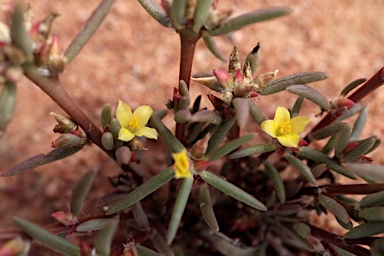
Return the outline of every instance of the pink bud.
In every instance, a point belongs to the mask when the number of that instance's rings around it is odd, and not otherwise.
[[[218,70],[214,69],[213,72],[216,77],[218,81],[224,89],[226,89],[230,87],[233,83],[233,79],[232,77],[227,71],[223,70]]]
[[[0,256],[9,256],[26,255],[28,251],[30,246],[29,242],[27,242],[18,237],[11,240],[4,244],[0,247]]]
[[[123,146],[116,149],[115,154],[117,162],[119,165],[124,164],[128,164],[130,162],[132,154],[131,150],[126,146]]]
[[[352,100],[345,98],[340,98],[336,100],[334,106],[335,104],[335,108],[342,108],[346,107],[348,109],[355,105],[355,104]]]
[[[202,160],[202,161],[195,162],[194,165],[194,170],[197,172],[202,172],[202,171],[207,169],[210,165],[211,163],[207,161]]]
[[[243,82],[243,76],[240,69],[237,69],[235,77],[235,81],[239,83]]]
[[[355,141],[353,142],[349,142],[345,148],[344,147],[343,153],[347,153],[351,151],[356,148],[359,144],[359,143]]]
[[[56,36],[52,38],[52,41],[50,46],[50,50],[49,52],[50,56],[55,55],[60,55],[59,44],[58,45],[58,40],[57,36]]]
[[[84,241],[82,241],[80,247],[80,255],[83,256],[91,256],[92,254],[92,252],[90,246]]]
[[[51,145],[53,148],[64,147],[68,147],[77,146],[81,144],[82,142],[82,138],[70,133],[64,133],[58,138],[54,141],[53,141]]]
[[[52,217],[64,225],[67,226],[75,225],[77,223],[77,219],[71,212],[59,211],[58,212],[52,213],[51,216]]]
[[[206,150],[208,145],[208,136],[205,136],[204,138],[196,142],[192,147],[190,151],[190,152],[192,159],[197,160],[202,160],[205,155]]]

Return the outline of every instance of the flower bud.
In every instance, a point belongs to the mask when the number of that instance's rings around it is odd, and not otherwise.
[[[229,89],[230,89],[233,84],[233,78],[228,72],[223,70],[219,70],[213,69],[213,72],[214,74],[221,86],[224,90]],[[234,75],[236,72],[235,70]]]
[[[234,97],[235,96],[231,93],[233,92],[227,92],[223,94],[222,98],[223,104],[224,102],[223,106],[226,107],[230,106]]]
[[[175,122],[180,123],[184,123],[188,122],[192,115],[193,114],[191,114],[189,109],[183,109],[178,111],[177,111],[174,118]]]
[[[256,47],[254,47],[252,51],[247,55],[245,62],[246,65],[243,66],[246,66],[248,62],[250,64],[248,64],[251,70],[251,75],[253,75],[256,71],[260,63],[261,57],[261,56],[258,51],[259,51],[260,47],[260,45],[261,44],[257,43]]]
[[[234,92],[235,96],[239,97],[243,97],[244,98],[248,97],[251,92],[255,90],[255,86],[251,84],[245,82],[241,82],[243,83],[239,83],[234,89]]]
[[[27,251],[28,252],[30,247],[30,243],[25,241],[18,237],[7,242],[0,247],[0,256],[10,256],[27,255]]]
[[[52,217],[64,225],[67,226],[75,225],[78,222],[77,219],[71,212],[67,211],[57,211],[59,212],[52,213],[51,216]]]
[[[124,164],[128,164],[130,162],[132,154],[131,150],[126,146],[122,146],[122,147],[117,148],[115,152],[116,159],[118,164],[120,165]]]
[[[335,100],[334,105],[335,108],[342,108],[346,107],[348,109],[355,105],[355,104],[352,100],[345,98],[339,98]]]
[[[243,82],[244,78],[243,79],[243,75],[240,69],[239,69],[236,71],[235,80],[238,84],[239,83]]]
[[[6,57],[8,61],[12,64],[18,65],[23,63],[25,61],[25,57],[23,52],[18,47],[11,45],[5,45],[2,50]]]
[[[141,140],[137,138],[133,138],[130,142],[129,140],[128,147],[129,147],[131,151],[144,151],[149,149],[147,148],[146,148]]]
[[[193,166],[193,170],[197,172],[201,172],[205,170],[210,166],[211,162],[202,160],[202,161],[195,162]]]
[[[253,84],[257,84],[259,89],[262,89],[266,87],[272,80],[276,78],[278,72],[277,68],[274,72],[270,72],[263,74],[262,74],[258,76],[254,79],[252,81]]]
[[[67,60],[64,56],[54,56],[56,57],[51,57],[48,63],[48,68],[51,73],[51,75],[56,75],[63,72],[65,68]]]
[[[242,70],[241,69],[241,65],[240,56],[238,52],[238,49],[235,45],[232,52],[230,55],[228,69],[229,74],[230,74],[233,76],[235,76],[238,69]]]
[[[218,92],[222,91],[223,88],[222,87],[215,76],[210,76],[212,77],[196,77],[198,78],[191,77],[191,80],[199,83],[204,85],[210,89]]]
[[[53,141],[51,145],[53,148],[64,147],[71,147],[81,145],[79,144],[83,143],[83,139],[78,136],[75,135],[70,133],[63,133],[61,136],[54,141]]]
[[[77,124],[72,121],[69,117],[67,117],[57,114],[53,112],[52,112],[49,114],[54,116],[54,117],[58,123],[60,129],[58,132],[62,133],[66,133],[70,132],[75,129],[77,128]]]
[[[199,140],[194,144],[190,150],[190,154],[192,159],[195,160],[200,160],[204,158],[208,144],[208,136],[203,137],[205,138]]]
[[[111,132],[105,132],[102,134],[101,141],[101,142],[103,146],[105,149],[110,150],[114,149],[114,140],[113,136]]]
[[[83,256],[92,256],[92,252],[91,249],[88,244],[84,241],[82,241],[80,247],[80,255]]]

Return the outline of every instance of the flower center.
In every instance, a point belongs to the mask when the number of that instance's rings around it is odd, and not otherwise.
[[[290,121],[287,121],[283,122],[279,128],[280,135],[281,133],[282,135],[291,133],[291,126]]]
[[[129,123],[129,125],[132,131],[136,131],[139,127],[139,120],[142,118],[139,116],[135,116]]]

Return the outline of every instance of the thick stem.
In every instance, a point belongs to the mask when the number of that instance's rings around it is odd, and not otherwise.
[[[180,54],[180,60],[179,81],[183,79],[189,89],[190,84],[190,80],[193,62],[193,60],[196,44],[200,36],[200,35],[188,29],[183,29],[179,31],[181,47]],[[180,140],[184,145],[185,143],[184,133],[185,129],[185,124],[177,123],[176,128],[176,138]]]
[[[384,184],[380,183],[376,184],[356,184],[346,185],[334,184],[326,185],[318,187],[305,187],[300,190],[299,194],[304,195],[315,195],[319,194],[319,191],[323,191],[330,195],[364,195],[379,192],[384,190]]]
[[[91,138],[92,142],[98,146],[106,153],[112,158],[115,159],[115,156],[113,152],[107,150],[102,146],[101,141],[102,132],[85,114],[79,107],[66,91],[61,84],[58,78],[49,78],[41,76],[38,71],[33,65],[25,67],[25,75],[32,81],[37,85],[48,95],[70,116],[72,120],[80,126],[87,134]]]

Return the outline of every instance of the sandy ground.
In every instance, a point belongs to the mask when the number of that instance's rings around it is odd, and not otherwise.
[[[227,37],[217,37],[217,43],[225,54],[229,55],[234,45],[238,46],[243,58],[259,41],[261,45],[262,62],[258,73],[268,72],[279,68],[279,76],[306,71],[324,71],[331,77],[327,80],[312,85],[332,100],[352,80],[363,77],[369,78],[383,66],[384,54],[382,43],[384,39],[384,23],[381,18],[384,0],[355,1],[345,0],[269,1],[237,0],[232,1],[221,1],[224,6],[236,6],[235,15],[270,6],[290,6],[295,11],[290,15],[277,20],[250,26]],[[147,14],[136,1],[117,1],[108,17],[80,54],[67,68],[60,78],[65,87],[92,120],[98,123],[101,109],[105,103],[116,104],[118,99],[123,100],[134,108],[145,103],[150,105],[156,110],[164,108],[163,101],[172,96],[172,88],[177,85],[179,48],[178,36],[173,30],[162,27]],[[95,212],[92,200],[112,190],[106,177],[119,174],[119,167],[95,146],[86,148],[71,158],[36,169],[18,176],[0,179],[0,202],[1,230],[14,227],[11,220],[13,216],[23,217],[41,224],[53,223],[50,213],[67,208],[73,184],[88,169],[97,169],[99,173],[92,188],[92,196],[85,209],[86,214]],[[48,114],[52,111],[63,114],[62,110],[36,86],[26,79],[21,79],[18,88],[17,105],[13,120],[4,136],[0,140],[0,172],[4,171],[32,155],[49,152],[51,141],[58,136],[51,132],[56,121]],[[36,21],[54,10],[62,14],[53,25],[52,35],[58,35],[63,52],[99,1],[94,0],[80,1],[31,1]],[[384,97],[384,87],[365,99],[363,103],[369,103],[369,120],[362,136],[383,135],[384,125],[380,120],[384,115],[384,109],[381,105]],[[213,67],[225,69],[227,65],[211,55],[200,41],[195,56],[193,72],[210,71]],[[257,103],[271,117],[277,105],[292,106],[296,98],[284,93],[260,98]],[[376,164],[384,164],[383,147],[371,154]],[[209,90],[192,82],[192,95],[207,94]],[[318,108],[307,102],[303,113],[313,117]],[[147,159],[155,171],[163,166],[160,159]],[[175,127],[170,117],[164,120],[169,127]],[[314,119],[312,126],[319,120]]]

